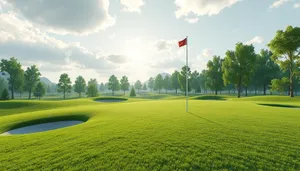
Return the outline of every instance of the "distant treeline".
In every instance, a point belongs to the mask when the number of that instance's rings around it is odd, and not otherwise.
[[[300,28],[296,27],[288,26],[285,31],[279,29],[275,36],[268,45],[271,50],[262,49],[260,54],[256,54],[254,46],[241,43],[237,43],[234,50],[229,50],[225,53],[225,57],[215,56],[207,64],[207,69],[200,72],[196,70],[192,72],[189,67],[183,66],[180,71],[175,70],[171,75],[165,75],[164,77],[160,74],[150,78],[144,85],[139,79],[131,87],[136,89],[138,93],[142,91],[156,91],[160,94],[163,89],[167,92],[179,93],[178,91],[186,93],[186,76],[189,81],[188,88],[189,92],[193,91],[194,94],[201,93],[213,93],[217,95],[220,92],[231,94],[236,94],[239,98],[244,91],[247,97],[249,90],[253,95],[261,94],[266,95],[268,91],[271,94],[275,93],[286,94],[293,98],[300,89]],[[45,93],[62,92],[65,99],[66,93],[77,92],[80,98],[84,92],[88,97],[94,97],[98,95],[99,91],[103,92],[110,90],[113,96],[119,89],[124,93],[129,90],[130,86],[127,76],[123,76],[120,80],[114,75],[110,76],[108,82],[99,84],[96,79],[91,79],[87,82],[82,76],[78,76],[73,85],[67,73],[61,74],[58,84],[43,84],[40,79],[41,74],[35,65],[28,67],[25,72],[16,58],[13,57],[8,60],[2,59],[0,65],[1,71],[9,74],[9,78],[0,77],[0,89],[1,99],[14,99],[14,92],[17,91],[21,94],[23,92],[28,92],[28,98],[30,99],[32,94],[40,99]],[[9,98],[8,90],[12,91]]]

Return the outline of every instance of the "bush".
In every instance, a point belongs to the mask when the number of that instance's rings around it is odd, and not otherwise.
[[[9,100],[10,99],[8,90],[5,88],[1,94],[1,100]]]
[[[130,97],[135,97],[136,95],[134,88],[132,88],[130,93]]]

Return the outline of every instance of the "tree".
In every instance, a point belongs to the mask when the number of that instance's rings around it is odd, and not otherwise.
[[[90,79],[88,82],[87,92],[87,96],[90,97],[96,97],[98,94],[98,89],[97,87],[98,83],[96,79]]]
[[[1,100],[9,100],[9,93],[7,89],[5,87],[1,93]]]
[[[102,81],[99,88],[100,92],[104,92],[106,88],[105,89],[105,85]]]
[[[160,90],[162,89],[164,84],[162,75],[160,74],[158,74],[155,79],[155,90],[156,88],[159,92],[160,95]]]
[[[132,87],[130,94],[130,97],[135,97],[136,95],[134,88]]]
[[[5,71],[10,74],[10,75],[9,79],[8,79],[11,92],[11,98],[14,99],[14,90],[19,87],[20,87],[20,83],[21,85],[23,81],[22,78],[24,78],[23,76],[23,72],[24,72],[21,68],[21,64],[18,62],[16,58],[13,57],[8,60],[4,59],[1,60],[0,67],[2,72]]]
[[[148,82],[148,86],[151,90],[152,92],[155,86],[154,81],[154,80],[151,76]]]
[[[167,94],[167,90],[171,90],[172,86],[172,84],[170,76],[166,75],[164,79],[163,80],[163,87],[165,90]]]
[[[273,53],[272,58],[275,62],[279,64],[281,69],[284,70],[289,70],[289,80],[290,86],[289,91],[290,97],[294,97],[294,82],[295,76],[300,73],[296,73],[296,69],[300,67],[300,27],[296,27],[288,26],[285,31],[281,30],[278,30],[275,37],[271,41],[268,45]]]
[[[139,90],[137,91],[139,92],[142,88],[142,84],[140,80],[137,80],[134,85],[135,89]]]
[[[289,78],[285,77],[281,78],[283,79],[273,79],[271,82],[271,90],[272,92],[275,91],[279,92],[280,94],[284,94],[283,93],[286,89],[290,83],[289,80],[290,82]]]
[[[207,64],[207,69],[208,67],[207,74],[207,84],[209,88],[215,92],[215,95],[219,94],[218,93],[218,91],[222,90],[222,89],[224,85],[222,77],[222,58],[221,60],[220,56],[215,56],[214,55],[213,60],[209,60]]]
[[[172,73],[171,78],[172,88],[175,89],[176,93],[176,95],[179,88],[180,88],[179,77],[179,72],[176,70]]]
[[[4,90],[5,88],[7,91],[8,87],[8,84],[6,79],[2,77],[0,77],[0,95]]]
[[[227,51],[222,66],[224,85],[227,85],[231,83],[237,85],[238,89],[238,98],[240,98],[241,89],[242,85],[248,86],[249,80],[250,77],[253,72],[256,58],[256,56],[253,45],[243,45],[243,43],[237,43],[235,49],[235,51]]]
[[[147,89],[147,85],[145,84],[147,83],[143,84],[143,90],[146,91]]]
[[[129,86],[130,86],[128,79],[128,77],[124,76],[123,76],[120,81],[120,87],[123,92],[124,90],[124,95],[125,97],[125,92],[129,90]]]
[[[119,90],[120,86],[119,85],[119,81],[113,74],[109,79],[108,85],[108,89],[111,90],[112,90],[112,95],[114,95],[114,92],[118,90]]]
[[[188,84],[188,92],[192,91],[191,90],[190,79],[191,75],[191,71],[189,67],[187,66],[183,66],[178,78],[180,85],[181,90],[185,92],[185,96],[187,95],[186,88],[186,78],[187,78],[189,83]]]
[[[28,99],[32,99],[31,98],[32,91],[40,80],[40,78],[41,74],[36,66],[37,65],[33,65],[33,66],[27,68],[27,70],[26,70],[24,75],[25,79],[25,90],[27,90],[29,94],[29,95]]]
[[[71,85],[71,81],[68,75],[69,74],[64,73],[62,74],[61,75],[59,81],[58,85],[57,83],[58,88],[58,92],[63,92],[63,97],[65,100],[65,96],[66,92],[71,92],[72,87]]]
[[[75,81],[74,90],[75,92],[79,94],[79,97],[81,97],[81,93],[84,93],[86,88],[86,83],[85,79],[81,76],[78,76]]]
[[[43,83],[42,82],[38,82],[36,86],[35,87],[34,92],[34,96],[38,98],[40,100],[41,97],[45,95],[46,91],[46,89]]]
[[[199,78],[200,90],[202,87],[203,92],[206,93],[207,91],[207,84],[206,86],[207,78],[207,70],[202,70],[199,76]]]
[[[195,94],[198,93],[199,93],[201,92],[201,88],[199,84],[199,72],[198,72],[195,70],[191,75],[191,80],[190,85],[191,83],[191,88],[194,89]]]
[[[257,87],[262,87],[263,89],[263,94],[266,95],[266,91],[268,87],[268,86],[271,82],[272,79],[278,77],[280,72],[279,66],[271,59],[272,53],[271,51],[262,49],[260,53],[257,57],[255,68],[253,76],[253,82],[255,90],[256,93]]]

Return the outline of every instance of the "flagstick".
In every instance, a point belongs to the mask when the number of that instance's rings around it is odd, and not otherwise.
[[[188,112],[188,35],[186,38],[187,43],[186,44],[186,112]]]

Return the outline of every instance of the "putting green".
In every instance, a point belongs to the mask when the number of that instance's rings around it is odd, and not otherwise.
[[[46,121],[56,118],[86,118],[86,122],[81,124],[51,131],[25,135],[0,136],[0,166],[1,170],[94,170],[300,170],[300,113],[298,109],[292,108],[279,108],[257,105],[257,103],[273,102],[294,105],[299,104],[299,97],[294,100],[287,100],[290,98],[268,97],[248,98],[238,99],[232,98],[224,100],[190,100],[190,108],[189,113],[185,112],[185,99],[169,97],[171,99],[157,100],[129,99],[125,102],[119,103],[96,103],[91,99],[86,99],[59,101],[11,101],[10,104],[26,102],[28,105],[12,109],[3,107],[0,101],[0,134],[18,125],[42,119]]]

